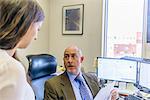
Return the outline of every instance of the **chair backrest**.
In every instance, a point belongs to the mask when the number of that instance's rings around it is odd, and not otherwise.
[[[34,91],[35,92],[36,100],[43,100],[44,96],[44,85],[45,81],[54,76],[56,75],[52,75],[56,72],[57,65],[57,61],[55,57],[51,55],[47,54],[38,54],[36,55],[27,55],[27,58],[29,62],[29,68],[28,73],[31,79],[31,84]]]

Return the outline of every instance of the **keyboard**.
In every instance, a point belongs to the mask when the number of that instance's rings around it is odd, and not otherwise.
[[[145,100],[137,96],[131,95],[128,96],[128,98],[127,96],[125,100]]]

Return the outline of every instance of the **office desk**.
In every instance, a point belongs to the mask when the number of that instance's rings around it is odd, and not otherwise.
[[[130,83],[120,82],[115,84],[116,89],[118,89],[119,96],[119,100],[150,100],[150,94],[145,93],[141,91],[138,91],[140,90],[133,85],[135,84]],[[105,85],[109,84],[113,81],[111,81],[106,84]],[[140,98],[141,97],[143,98]]]
[[[136,88],[133,84],[129,84],[127,87],[127,88],[122,89],[118,89],[119,96],[119,100],[150,100],[150,94],[146,93],[143,92]]]

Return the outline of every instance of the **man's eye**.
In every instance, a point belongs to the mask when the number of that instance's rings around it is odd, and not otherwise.
[[[72,58],[76,58],[78,56],[76,55],[72,55]]]
[[[64,56],[64,58],[68,58],[68,56]]]

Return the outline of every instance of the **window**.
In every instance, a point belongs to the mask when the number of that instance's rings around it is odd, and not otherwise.
[[[128,56],[141,57],[142,55],[142,50],[143,32],[143,26],[144,0],[104,0],[103,24],[103,42],[103,48],[102,52],[103,56],[108,57],[113,57],[120,58],[118,57]]]

